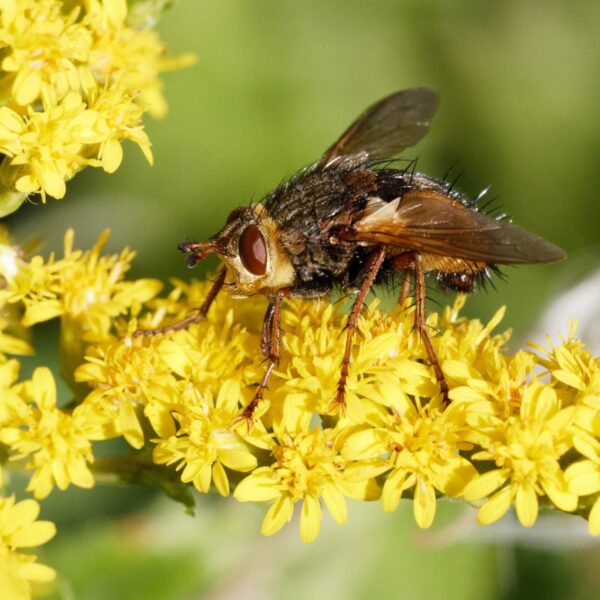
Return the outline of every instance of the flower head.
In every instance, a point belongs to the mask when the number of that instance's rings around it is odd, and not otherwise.
[[[135,253],[125,248],[119,255],[99,256],[110,232],[105,231],[91,250],[84,252],[73,249],[74,230],[67,230],[64,243],[64,257],[60,259],[51,258],[45,263],[41,256],[36,256],[19,271],[6,292],[9,302],[23,301],[25,305],[24,324],[28,326],[60,316],[78,324],[84,339],[98,340],[106,338],[112,327],[111,319],[123,314],[133,305],[149,300],[160,290],[161,284],[157,280],[143,279],[133,282],[123,280]]]
[[[4,90],[5,98],[0,92],[0,151],[5,157],[0,168],[0,214],[7,214],[16,209],[28,194],[39,193],[44,203],[48,195],[59,199],[65,197],[67,181],[86,166],[99,167],[112,174],[122,161],[121,141],[128,140],[139,146],[150,163],[152,159],[149,140],[143,128],[142,117],[146,111],[159,118],[166,110],[159,76],[161,71],[191,64],[192,58],[166,59],[164,46],[154,31],[139,31],[127,26],[127,3],[123,0],[87,0],[80,4],[57,0],[0,0],[0,40],[1,58],[0,89]]]
[[[55,571],[49,567],[36,563],[36,556],[29,554],[18,551],[22,548],[31,548],[45,543],[55,535],[55,526],[52,522],[36,520],[40,511],[38,503],[33,500],[27,500],[16,502],[14,496],[0,499],[0,585],[4,597],[16,600],[27,600],[31,594],[30,583],[35,582],[49,582],[55,578]]]
[[[208,492],[212,481],[220,495],[228,496],[230,487],[225,468],[242,472],[252,471],[257,465],[257,459],[248,446],[231,426],[239,414],[240,407],[246,400],[242,397],[239,381],[224,381],[215,399],[209,391],[203,398],[192,385],[186,385],[183,392],[186,397],[181,403],[186,407],[184,412],[175,412],[174,417],[177,423],[176,432],[168,437],[156,440],[157,445],[154,451],[154,461],[158,464],[176,464],[183,482],[191,482],[196,489],[204,493]]]
[[[258,468],[238,485],[234,494],[236,499],[243,502],[254,501],[270,501],[271,505],[263,521],[261,532],[265,535],[272,535],[292,518],[295,503],[302,501],[300,532],[302,540],[307,543],[311,542],[318,536],[322,518],[321,497],[336,522],[343,523],[347,520],[347,509],[345,497],[365,500],[377,497],[378,491],[373,479],[376,471],[363,467],[357,468],[354,464],[343,459],[336,444],[337,431],[330,429],[314,429],[313,431],[292,436],[284,433],[272,447],[272,453],[276,460],[271,465]]]
[[[46,367],[39,367],[34,372],[32,380],[26,384],[23,394],[32,404],[19,425],[0,428],[0,442],[8,446],[13,453],[12,460],[30,457],[27,468],[34,471],[27,488],[39,499],[46,497],[51,491],[55,483],[62,491],[71,483],[84,488],[91,488],[95,483],[87,464],[93,461],[91,449],[91,439],[103,439],[101,428],[86,417],[85,411],[76,408],[71,415],[56,408],[56,386],[51,372]]]
[[[343,456],[357,460],[379,458],[382,472],[388,472],[382,491],[382,504],[385,511],[395,510],[403,494],[413,488],[414,504],[414,515],[418,525],[425,528],[429,527],[434,519],[436,507],[436,493],[454,496],[459,495],[465,486],[477,473],[475,467],[459,453],[472,448],[469,438],[469,428],[467,424],[468,405],[453,402],[445,411],[438,403],[413,402],[405,396],[391,414],[384,414],[379,427],[363,429],[349,435],[342,449]],[[391,387],[385,387],[383,394],[395,394]]]
[[[502,422],[492,417],[484,432],[484,438],[481,442],[482,450],[472,455],[474,460],[494,461],[497,468],[479,475],[464,489],[464,497],[471,501],[489,497],[479,510],[478,521],[484,524],[494,522],[504,515],[514,501],[518,518],[523,526],[531,526],[536,521],[539,507],[539,497],[548,497],[554,505],[565,511],[574,511],[577,505],[577,496],[569,491],[560,459],[572,447],[570,428],[574,413],[572,408],[561,409],[556,393],[551,387],[535,382],[525,390],[519,416],[510,416]]]

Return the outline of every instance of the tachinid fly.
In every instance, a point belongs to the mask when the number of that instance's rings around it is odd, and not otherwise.
[[[505,220],[497,219],[478,211],[476,206],[445,183],[410,169],[393,168],[391,158],[424,138],[438,104],[437,94],[427,87],[419,87],[394,93],[368,108],[318,160],[267,195],[261,203],[233,210],[223,228],[207,242],[182,242],[178,249],[186,255],[186,264],[192,268],[209,253],[217,253],[224,265],[197,314],[166,328],[136,332],[137,336],[167,333],[201,320],[224,285],[238,298],[261,294],[270,298],[263,325],[262,351],[269,363],[253,399],[240,416],[249,422],[266,389],[269,378],[280,357],[280,315],[282,300],[293,297],[316,298],[329,294],[334,287],[357,293],[349,318],[336,398],[332,398],[331,411],[343,411],[353,337],[361,310],[371,287],[382,281],[404,276],[401,300],[414,284],[415,321],[445,402],[449,391],[425,325],[425,274],[432,274],[438,285],[447,290],[468,292],[497,265],[556,261],[566,257],[560,248]]]

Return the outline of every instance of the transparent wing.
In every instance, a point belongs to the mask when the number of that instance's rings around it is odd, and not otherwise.
[[[383,244],[446,256],[487,262],[491,264],[510,264],[551,262],[565,258],[565,254],[560,248],[536,235],[506,221],[500,221],[481,213],[470,210],[460,203],[437,192],[429,191],[416,191],[408,193],[376,210],[356,223],[343,235],[344,239],[370,244]]]
[[[371,158],[391,158],[406,148],[414,145],[424,137],[429,130],[430,122],[437,109],[438,97],[435,91],[426,87],[418,87],[401,91],[384,98],[366,110],[322,156],[320,163],[325,164],[338,157],[364,152]]]

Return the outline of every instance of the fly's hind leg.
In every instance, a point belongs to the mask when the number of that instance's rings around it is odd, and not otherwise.
[[[359,315],[369,291],[373,284],[385,258],[385,248],[379,248],[372,253],[368,259],[366,275],[362,283],[346,325],[347,330],[344,355],[342,361],[340,376],[338,382],[336,398],[332,402],[332,408],[337,407],[342,413],[345,409],[346,404],[345,397],[345,390],[349,369],[353,337],[355,331],[357,327]]]
[[[192,324],[202,321],[206,316],[210,307],[225,283],[226,271],[224,268],[219,274],[210,289],[204,301],[196,313],[182,320],[168,326],[145,330],[138,330],[133,333],[133,337],[148,336],[162,335],[183,329]]]
[[[426,296],[424,273],[421,254],[417,252],[412,251],[400,254],[393,259],[392,263],[395,270],[411,269],[405,279],[403,286],[403,293],[408,279],[414,275],[415,317],[415,327],[418,331],[425,348],[430,363],[432,367],[442,394],[444,404],[449,403],[448,394],[448,386],[441,368],[438,358],[427,331],[425,306]]]
[[[404,306],[405,302],[409,295],[411,290],[412,278],[412,271],[407,270],[404,277],[399,297],[398,302],[399,306],[402,307]]]

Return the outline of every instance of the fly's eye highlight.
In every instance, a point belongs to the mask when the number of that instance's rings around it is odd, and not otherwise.
[[[267,256],[267,252],[265,240],[261,232],[258,227],[254,225],[250,225],[242,233],[239,240],[239,252],[241,261],[243,265],[248,271],[254,275],[264,275],[266,272]]]

